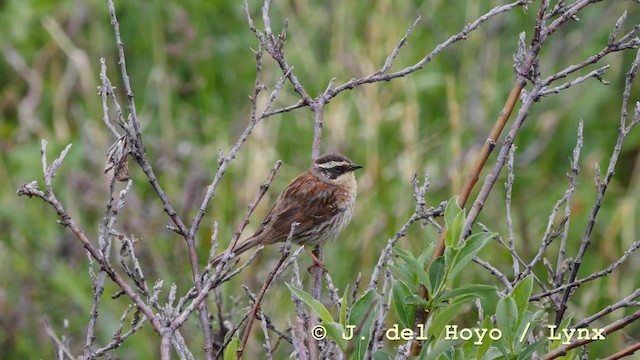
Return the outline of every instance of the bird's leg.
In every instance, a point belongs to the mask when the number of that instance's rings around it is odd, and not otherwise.
[[[318,267],[322,268],[325,272],[328,272],[327,268],[322,262],[322,261],[317,258],[309,248],[305,245],[303,245],[304,248],[313,260],[314,264],[309,267],[307,269],[309,273],[312,273],[313,268],[317,266]]]

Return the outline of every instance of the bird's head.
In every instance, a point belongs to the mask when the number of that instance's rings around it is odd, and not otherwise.
[[[334,152],[325,154],[317,158],[312,165],[312,171],[321,178],[335,185],[347,185],[353,182],[355,186],[355,178],[352,171],[362,168],[362,165],[353,164],[351,160],[345,156],[339,153]]]

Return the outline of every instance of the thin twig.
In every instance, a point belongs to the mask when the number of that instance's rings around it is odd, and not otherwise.
[[[553,230],[553,226],[557,213],[562,205],[567,203],[569,197],[573,189],[567,189],[563,197],[556,202],[548,218],[547,226],[537,253],[521,274],[520,273],[519,279],[523,279],[532,272],[532,269],[541,261],[548,246],[554,239],[560,235],[559,230]],[[568,218],[564,218],[558,227],[564,227]]]
[[[534,83],[533,89],[524,96],[520,110],[499,154],[495,165],[485,181],[482,188],[471,209],[465,223],[463,236],[468,236],[490,192],[507,160],[508,153],[522,124],[527,117],[532,103],[537,100],[544,85],[540,77],[539,54],[542,47],[548,37],[567,21],[575,16],[578,11],[593,1],[579,1],[575,3],[547,27],[545,23],[545,17],[549,4],[549,0],[542,0],[538,14],[534,33],[526,60],[521,60],[519,55],[516,60],[516,81],[505,106],[492,132],[499,135],[527,79],[531,79]],[[467,179],[459,197],[458,204],[463,207],[489,154],[495,145],[497,137],[490,136],[483,149]],[[443,231],[433,254],[431,262],[444,253],[444,239],[445,231]],[[416,315],[416,325],[425,321],[427,314],[423,311],[418,311]],[[417,355],[420,350],[420,342],[414,341],[411,349],[412,355]],[[421,286],[420,295],[426,299],[428,295],[425,288]],[[499,121],[504,117],[503,121]]]
[[[141,128],[136,112],[134,96],[127,72],[123,42],[122,42],[113,0],[107,0],[111,21],[118,49],[119,61],[122,78],[127,96],[129,113],[129,126],[134,129],[135,136],[130,139],[132,149],[131,153],[142,169],[163,204],[165,211],[177,227],[177,232],[183,236],[187,245],[192,274],[196,290],[201,291],[202,285],[195,243],[195,231],[189,231],[173,207],[166,193],[160,185],[151,165],[147,159],[143,142]],[[205,349],[205,359],[213,360],[213,337],[206,303],[201,303],[198,308],[201,326],[203,330]],[[162,333],[162,356],[169,355],[164,351],[172,336],[165,333],[173,332],[174,330]]]
[[[269,336],[269,333],[265,316],[261,316],[261,327],[263,331],[264,337],[264,344],[266,352],[266,356],[268,360],[272,360],[273,358],[273,353],[272,355],[273,350]]]
[[[615,360],[632,355],[636,352],[640,350],[640,342],[636,342],[636,343],[629,346],[607,357],[602,359],[603,360]]]
[[[236,230],[231,240],[229,245],[225,251],[225,253],[217,267],[216,272],[212,278],[216,278],[219,276],[219,272],[229,260],[233,259],[233,251],[243,231],[248,224],[251,215],[266,193],[278,170],[282,165],[282,161],[278,159],[264,183],[259,187],[259,191],[252,202],[248,206],[243,219]]]
[[[619,301],[613,304],[606,307],[600,311],[572,326],[572,328],[583,328],[588,326],[595,321],[616,310],[620,308],[632,306],[636,305],[634,301],[635,300],[640,297],[640,287],[633,292],[633,293]]]
[[[258,296],[251,310],[249,318],[242,337],[241,343],[236,354],[236,360],[239,360],[241,357],[249,337],[253,323],[260,306],[260,304],[266,292],[274,279],[275,275],[286,259],[289,256],[292,238],[299,224],[298,222],[293,222],[287,239],[282,249],[282,255],[277,264],[268,275]]]
[[[540,360],[550,360],[567,354],[570,350],[584,345],[600,338],[596,336],[592,337],[587,337],[576,339],[565,345],[561,345],[557,348],[541,357]],[[601,331],[600,335],[604,337],[608,336],[608,335],[625,327],[625,326],[634,322],[640,318],[640,309],[632,314],[616,321],[600,329]]]
[[[70,360],[74,360],[75,358],[71,353],[67,346],[64,344],[64,340],[60,340],[57,336],[49,323],[50,322],[46,319],[43,320],[45,331],[52,340],[57,351],[57,355],[56,360],[64,360],[65,356]]]
[[[506,218],[506,222],[508,230],[508,245],[505,245],[512,255],[512,266],[514,274],[514,277],[518,278],[520,271],[518,261],[515,249],[515,240],[511,208],[512,193],[515,176],[513,169],[516,148],[513,144],[509,152],[509,156],[507,164],[507,183],[505,184],[506,192],[505,200]]]
[[[569,176],[569,185],[564,215],[566,222],[564,227],[559,250],[554,281],[555,287],[559,286],[563,279],[565,273],[564,258],[569,229],[571,206],[571,201],[573,193],[575,190],[577,182],[577,178],[580,170],[579,161],[580,154],[583,143],[583,121],[581,120],[578,125],[577,138],[576,145],[573,151],[573,156],[571,160],[571,172]]]
[[[370,75],[361,78],[353,79],[332,89],[326,93],[327,101],[343,91],[352,89],[360,85],[365,84],[383,81],[388,81],[396,78],[403,77],[416,71],[421,69],[426,65],[438,54],[454,43],[468,38],[469,34],[478,28],[484,22],[495,16],[509,11],[515,8],[529,4],[531,0],[523,0],[495,7],[471,23],[466,25],[459,33],[453,35],[443,42],[437,45],[430,53],[426,55],[418,62],[397,72],[389,73],[378,71]],[[386,65],[386,61],[382,68],[383,70]]]
[[[235,245],[234,240],[237,242],[243,229],[247,225],[251,214],[268,189],[277,171],[282,164],[282,161],[277,161],[266,180],[260,187],[260,190],[252,202],[248,207],[244,218],[235,233],[232,242],[224,253],[213,274],[207,278],[203,285],[202,289],[198,290],[194,300],[181,314],[173,319],[170,326],[174,329],[179,328],[188,318],[195,308],[201,304],[207,296],[208,292],[213,288],[223,282],[227,281],[236,275],[252,262],[263,247],[258,247],[252,256],[238,269],[222,277],[222,270],[225,265],[233,256],[232,250]],[[206,269],[210,269],[213,259],[210,255],[210,260]]]
[[[584,235],[570,275],[567,283],[573,283],[576,277],[584,256],[591,240],[591,236],[602,201],[610,181],[614,173],[617,161],[622,149],[623,142],[631,130],[640,120],[640,115],[636,108],[635,115],[631,122],[627,125],[627,109],[632,87],[640,61],[640,49],[639,49],[629,71],[626,75],[625,88],[624,88],[620,123],[618,136],[614,150],[610,158],[609,163],[605,177],[598,185],[598,190],[595,203],[592,208]],[[567,308],[567,304],[573,287],[569,287],[565,291],[561,300],[560,307],[556,312],[556,324],[558,327],[562,319]]]
[[[553,289],[531,297],[529,301],[538,301],[544,298],[565,290],[579,286],[584,283],[603,277],[611,273],[623,263],[627,260],[630,255],[640,248],[640,240],[631,245],[617,261],[613,263],[605,269],[594,273],[586,277],[557,287]]]
[[[91,256],[97,261],[100,266],[107,274],[136,305],[138,309],[144,313],[149,319],[156,332],[160,333],[163,327],[159,320],[154,314],[151,308],[146,304],[142,300],[136,293],[111,266],[102,255],[91,243],[82,230],[78,227],[73,219],[67,214],[62,205],[57,199],[53,190],[51,182],[56,170],[61,164],[63,160],[70,148],[69,144],[57,159],[53,162],[51,166],[47,166],[46,151],[47,142],[42,140],[41,154],[44,172],[44,179],[46,187],[46,192],[39,190],[36,182],[21,185],[17,192],[19,196],[25,195],[30,197],[35,196],[50,204],[55,210],[60,219],[59,223],[72,231],[72,232]]]
[[[101,69],[100,73],[101,81],[102,85],[101,85],[99,94],[102,100],[103,114],[103,121],[110,130],[116,139],[122,137],[116,128],[109,119],[108,101],[107,100],[109,96],[113,91],[113,88],[106,74],[106,64],[104,58],[100,58]]]
[[[414,175],[412,179],[413,191],[413,196],[416,202],[414,212],[411,216],[398,232],[393,237],[389,239],[386,246],[382,251],[371,276],[371,279],[367,287],[367,291],[377,287],[380,272],[388,260],[393,248],[399,239],[405,236],[410,227],[417,221],[443,215],[446,205],[446,201],[441,202],[438,208],[425,209],[426,203],[425,197],[430,185],[430,172],[427,168],[421,187],[418,183],[417,177]]]
[[[93,351],[93,356],[98,357],[102,356],[111,350],[119,347],[126,339],[132,335],[138,330],[142,328],[147,319],[144,315],[139,321],[132,325],[130,329],[122,335],[122,331],[124,327],[124,323],[129,315],[134,309],[134,307],[130,305],[125,311],[122,315],[118,324],[117,328],[112,337],[112,340],[107,344],[94,352]]]
[[[495,276],[504,284],[507,289],[507,293],[509,294],[513,291],[513,287],[511,283],[508,279],[506,275],[500,271],[488,262],[482,260],[475,255],[472,260],[476,263],[488,270],[491,274]]]

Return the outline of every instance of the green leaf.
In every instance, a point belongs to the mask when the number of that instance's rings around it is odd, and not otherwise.
[[[460,250],[453,247],[446,247],[444,253],[446,267],[450,269],[451,270],[457,256]]]
[[[525,360],[530,359],[532,358],[532,354],[537,351],[542,349],[544,345],[547,341],[547,339],[543,337],[543,338],[528,346],[518,355],[517,359],[520,360]]]
[[[496,343],[500,345],[498,345],[490,348],[487,352],[481,359],[484,360],[492,360],[497,358],[502,360],[505,359],[509,359],[509,356],[503,351],[501,351],[505,348],[498,342]]]
[[[463,360],[465,359],[465,355],[463,350],[460,348],[456,348],[453,354],[453,360]]]
[[[391,355],[381,351],[376,351],[378,352],[374,353],[373,358],[375,360],[392,360],[395,358]]]
[[[515,302],[516,306],[518,310],[518,319],[517,326],[521,325],[525,313],[529,306],[529,300],[533,287],[533,276],[534,275],[530,274],[522,281],[515,287],[511,295]]]
[[[398,252],[397,255],[400,258],[405,262],[407,266],[407,270],[423,284],[424,284],[431,294],[432,291],[430,283],[427,275],[424,268],[419,264],[412,254],[405,252]]]
[[[347,300],[349,285],[347,285],[343,294],[343,296],[341,300],[340,315],[340,324],[345,325],[346,325],[346,318]]]
[[[392,283],[392,298],[394,306],[397,316],[404,328],[409,328],[413,327],[415,319],[416,307],[415,305],[408,304],[403,300],[412,294],[408,286],[401,281],[393,279]]]
[[[516,304],[513,298],[509,297],[504,297],[506,298],[501,298],[498,302],[496,310],[496,322],[498,327],[506,338],[507,343],[511,345],[514,338],[516,334],[515,333],[517,321],[517,310]]]
[[[496,233],[489,233],[481,232],[473,235],[467,239],[462,248],[455,257],[453,261],[452,268],[450,272],[449,277],[451,279],[469,263],[472,259],[488,242],[491,239],[497,235]]]
[[[392,254],[395,256],[408,256],[413,257],[412,253],[399,247],[393,247],[392,250]]]
[[[574,314],[570,314],[564,318],[561,323],[555,330],[556,334],[558,334],[563,329],[568,329],[572,320]],[[555,349],[559,346],[560,346],[562,341],[560,340],[551,340],[549,347],[550,351],[556,350]],[[546,328],[545,330],[548,335],[550,330],[550,329]],[[572,358],[565,355],[565,356],[568,360]]]
[[[490,346],[493,341],[488,335],[487,335],[481,345],[478,346],[477,353],[476,355],[478,359],[481,359],[486,353]],[[492,323],[491,318],[488,314],[484,319],[481,325],[482,330],[483,329],[487,329],[488,333],[493,327]]]
[[[393,272],[395,278],[404,282],[413,292],[417,292],[419,288],[419,282],[417,281],[417,277],[415,277],[406,269],[407,265],[403,263],[403,264],[399,266],[393,265],[387,265]]]
[[[452,229],[451,228],[454,222],[455,217],[462,211],[462,209],[458,204],[458,196],[453,196],[448,202],[445,211],[445,224],[448,229]]]
[[[500,340],[494,342],[494,344],[497,346],[493,349],[497,348],[500,352],[505,360],[510,358],[508,349],[503,345],[503,340],[505,340],[506,341],[503,336]],[[504,332],[503,335],[504,336]]]
[[[440,292],[440,288],[445,278],[445,273],[446,271],[444,257],[440,256],[434,260],[429,270],[429,280],[432,287],[431,292],[432,296],[436,295]]]
[[[465,340],[459,338],[456,340],[443,340],[445,339],[439,341],[433,346],[431,350],[428,350],[424,347],[419,360],[433,360],[440,359],[440,355],[446,351],[450,350],[453,346],[454,347]]]
[[[364,357],[370,340],[369,337],[375,313],[375,307],[378,300],[379,302],[380,295],[374,290],[370,290],[357,300],[351,309],[348,320],[348,325],[355,325],[356,329],[362,324],[360,331],[352,341],[355,341],[355,347],[352,355],[354,359],[363,359]]]
[[[410,294],[403,299],[403,300],[406,304],[414,306],[427,307],[430,303],[422,297],[417,294]]]
[[[466,215],[464,210],[461,210],[456,216],[451,227],[448,227],[447,236],[452,235],[447,246],[457,247],[459,244],[461,236],[464,226]]]
[[[486,298],[492,295],[497,295],[497,288],[491,285],[477,284],[473,284],[446,291],[442,293],[436,298],[435,302],[440,302],[463,295],[472,294],[478,297],[482,297]]]
[[[464,358],[471,359],[476,359],[477,357],[477,352],[479,345],[477,345],[477,341],[475,339],[475,333],[473,338],[469,341],[465,341],[460,348],[462,350],[466,357]],[[484,343],[484,340],[481,342]]]
[[[446,306],[433,311],[432,320],[431,324],[429,328],[429,334],[431,334],[438,338],[445,327],[445,326],[450,324],[451,320],[457,315],[458,315],[466,303],[473,299],[467,299],[467,301],[463,301],[456,303],[450,304]]]
[[[421,254],[418,258],[418,262],[425,268],[426,268],[427,263],[431,258],[433,254],[435,248],[436,242],[430,242],[425,248]]]
[[[326,334],[332,339],[333,339],[344,353],[348,347],[348,340],[344,339],[343,334],[345,334],[345,328],[343,325],[333,322],[326,322],[322,324],[322,325],[326,331]]]
[[[450,299],[448,303],[449,305],[457,303],[464,302],[474,301],[479,297],[475,294],[470,293],[472,294],[468,294],[460,295],[454,298]]]
[[[240,339],[236,337],[229,342],[224,351],[223,358],[225,360],[235,360],[237,351],[240,344]]]
[[[572,313],[571,313],[565,317],[562,321],[559,328],[562,329],[567,329],[569,328],[573,318],[574,314]]]
[[[349,314],[348,324],[358,326],[366,314],[369,313],[369,316],[373,315],[375,311],[369,309],[376,303],[380,296],[375,290],[370,290],[359,298],[355,303],[351,309],[350,316]]]
[[[528,345],[526,341],[520,341],[520,339],[527,339],[528,334],[531,333],[542,319],[545,314],[544,310],[539,310],[534,313],[526,311],[515,333],[517,334],[518,340],[513,349],[517,352],[521,351]]]
[[[326,323],[334,322],[333,318],[329,311],[325,308],[323,304],[316,300],[309,294],[303,290],[293,286],[294,285],[286,284],[290,291],[295,295],[315,312],[322,321]]]

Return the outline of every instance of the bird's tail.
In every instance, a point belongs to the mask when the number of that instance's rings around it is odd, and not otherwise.
[[[236,257],[243,253],[260,244],[261,238],[254,236],[247,239],[241,243],[236,245],[232,251]],[[222,259],[226,250],[214,257],[212,261],[212,266],[216,266]]]

